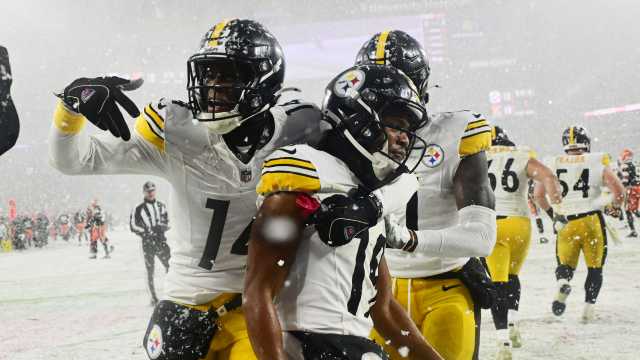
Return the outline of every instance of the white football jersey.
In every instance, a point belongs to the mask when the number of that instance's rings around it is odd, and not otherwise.
[[[381,221],[358,238],[354,238],[350,243],[337,247],[328,246],[319,237],[314,227],[307,228],[301,241],[285,284],[276,300],[276,304],[283,331],[299,330],[320,333],[333,333],[369,337],[373,324],[369,312],[375,301],[377,292],[376,285],[379,264],[383,255],[385,246],[385,223]],[[266,159],[258,192],[262,195],[280,191],[293,191],[310,193],[319,201],[336,194],[347,194],[349,190],[357,188],[359,181],[343,161],[327,153],[315,149],[307,145],[296,145],[277,150]],[[407,202],[411,194],[405,194]]]
[[[415,230],[447,228],[457,224],[459,220],[454,191],[454,179],[459,163],[464,156],[469,156],[485,150],[489,147],[491,140],[491,127],[482,115],[466,111],[439,113],[430,116],[430,123],[418,132],[427,144],[426,154],[415,172],[419,182],[418,193],[410,201],[405,214],[398,214],[400,219],[404,218],[407,226]],[[386,256],[392,277],[415,278],[437,275],[463,266],[470,259],[466,257],[456,258],[450,257],[435,257],[389,249]]]
[[[581,155],[561,155],[545,159],[545,162],[548,167],[554,171],[561,185],[563,199],[562,204],[562,208],[565,215],[579,214],[596,210],[600,210],[598,206],[594,205],[594,201],[601,196],[601,189],[604,185],[603,180],[603,171],[609,165],[610,159],[608,155],[603,153],[585,153]]]
[[[508,146],[492,146],[486,151],[488,163],[489,181],[495,196],[495,209],[497,216],[529,216],[528,197],[528,185],[527,166],[529,159],[535,158],[535,153],[528,149],[520,147]]]
[[[275,124],[273,135],[248,163],[241,162],[226,145],[221,136],[211,133],[205,124],[194,122],[192,112],[182,102],[162,100],[155,104],[149,104],[137,120],[131,140],[126,142],[106,134],[90,137],[77,129],[69,129],[64,126],[79,120],[60,105],[56,113],[50,139],[52,164],[66,173],[83,174],[107,174],[126,173],[151,174],[163,177],[173,185],[170,215],[175,226],[175,238],[169,238],[172,254],[165,285],[165,299],[188,304],[204,304],[224,292],[242,292],[250,223],[256,212],[256,188],[264,158],[276,148],[289,144],[303,142],[320,122],[318,109],[313,105],[296,101],[270,108]]]

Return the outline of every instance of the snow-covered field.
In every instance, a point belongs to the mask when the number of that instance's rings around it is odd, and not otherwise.
[[[128,232],[118,231],[110,235],[116,249],[111,259],[89,260],[87,246],[80,247],[75,243],[56,242],[45,249],[31,249],[24,252],[0,253],[0,359],[23,360],[48,359],[87,360],[147,359],[140,343],[152,310],[146,288],[145,274],[139,240]],[[521,329],[525,343],[523,348],[514,350],[514,359],[638,359],[640,328],[640,285],[636,279],[640,271],[640,239],[624,239],[621,246],[610,244],[603,286],[597,307],[597,320],[590,324],[581,324],[580,319],[584,298],[583,283],[586,272],[582,261],[573,282],[574,286],[564,318],[559,319],[551,314],[550,304],[555,292],[554,270],[555,266],[554,243],[538,244],[536,236],[522,274]],[[490,359],[494,356],[495,340],[490,312],[483,312],[481,359]],[[158,263],[156,268],[158,289],[162,289],[162,273]],[[628,231],[620,230],[622,236]]]

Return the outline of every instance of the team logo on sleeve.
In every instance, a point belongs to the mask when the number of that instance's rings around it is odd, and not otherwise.
[[[162,352],[163,344],[162,332],[160,327],[155,323],[152,329],[147,340],[146,348],[148,355],[151,359],[156,359],[160,356]]]
[[[443,162],[444,156],[444,152],[441,146],[435,144],[431,144],[427,146],[424,157],[421,162],[426,166],[430,168],[435,168]]]
[[[352,70],[348,71],[339,77],[334,86],[334,91],[337,96],[342,97],[347,97],[350,93],[355,92],[363,86],[365,78],[364,72],[360,70]]]

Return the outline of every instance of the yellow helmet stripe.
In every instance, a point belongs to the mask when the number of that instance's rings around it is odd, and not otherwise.
[[[218,43],[217,38],[219,37],[223,30],[226,26],[228,24],[229,20],[223,20],[214,26],[214,29],[210,37],[209,46],[212,47],[218,46]]]
[[[382,32],[381,32],[378,38],[376,49],[375,57],[376,59],[376,64],[385,64],[385,47],[390,30],[386,30]]]
[[[573,145],[574,144],[575,144],[574,128],[572,125],[569,130],[569,144]]]

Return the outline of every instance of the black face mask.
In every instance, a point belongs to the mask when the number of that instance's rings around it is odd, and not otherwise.
[[[273,135],[275,126],[271,113],[267,111],[243,122],[240,126],[228,133],[222,136],[227,146],[236,156],[240,161],[246,164],[251,160],[256,151],[263,147],[270,140]]]

